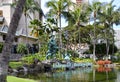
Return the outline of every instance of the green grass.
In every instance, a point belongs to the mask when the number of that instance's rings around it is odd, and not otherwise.
[[[21,62],[10,62],[9,65],[10,66],[13,68],[16,68],[22,66],[24,64]]]
[[[7,76],[7,82],[38,82],[30,79],[25,79],[12,76]]]

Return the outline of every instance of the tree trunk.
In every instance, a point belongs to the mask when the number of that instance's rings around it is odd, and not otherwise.
[[[19,22],[20,19],[23,11],[23,8],[25,4],[26,0],[19,0],[19,1],[16,7],[15,11],[11,20],[7,35],[5,41],[4,46],[2,52],[2,54],[0,56],[0,82],[7,82],[6,78],[7,76],[8,67],[9,61],[9,57],[11,53],[11,50],[12,44],[14,40],[15,35]]]
[[[109,45],[110,47],[109,40],[107,38],[106,47],[106,53],[107,59],[108,61],[109,49]]]
[[[62,48],[62,34],[61,21],[61,14],[59,14],[59,22],[60,34],[60,54],[61,56]]]
[[[94,35],[93,48],[93,60],[95,61],[96,60],[95,58],[96,54],[95,56],[96,52],[95,54],[96,50],[96,32],[95,34],[96,30],[96,10],[94,13]]]

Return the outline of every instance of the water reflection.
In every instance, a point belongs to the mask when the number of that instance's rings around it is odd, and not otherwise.
[[[20,75],[18,76],[21,77],[34,79],[39,81],[37,82],[119,82],[120,80],[120,70],[116,70],[112,68],[101,68],[103,67],[95,68],[88,67],[86,68],[80,68],[75,70],[60,72],[51,73],[49,72],[50,73],[35,74],[28,74],[24,76]]]

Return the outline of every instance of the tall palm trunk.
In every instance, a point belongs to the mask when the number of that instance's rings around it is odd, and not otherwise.
[[[107,48],[106,53],[107,58],[109,54],[109,42],[107,38],[106,46],[106,50]]]
[[[7,35],[5,41],[4,46],[2,52],[2,54],[0,56],[0,82],[7,82],[6,78],[7,76],[8,66],[9,62],[9,58],[11,51],[12,44],[14,40],[15,35],[19,22],[20,19],[23,11],[23,8],[25,4],[26,0],[19,0],[19,1],[16,8],[12,18],[10,24]]]
[[[112,25],[113,37],[112,48],[112,55],[114,55],[114,45],[115,41],[114,36],[115,33]]]
[[[59,14],[59,23],[60,33],[59,37],[60,35],[60,55],[62,51],[62,34],[61,21],[61,14]]]
[[[80,38],[81,37],[80,33],[81,35],[80,30],[80,26],[79,28],[79,50],[80,54],[79,52],[79,57],[80,59],[81,51],[81,41]]]
[[[96,30],[96,12],[94,12],[94,35],[93,48],[93,59],[95,62],[95,55],[96,49],[95,51],[96,47],[96,32],[95,34]]]

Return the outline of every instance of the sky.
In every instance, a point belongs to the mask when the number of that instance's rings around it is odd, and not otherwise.
[[[47,2],[51,0],[41,0],[41,4],[42,2],[41,7],[43,11],[45,15],[49,10],[45,5],[46,1]],[[112,4],[116,5],[117,8],[120,7],[120,0],[114,0],[114,3]],[[67,21],[66,23],[64,19],[62,19],[62,27],[66,26],[67,25]],[[97,1],[104,2],[110,2],[112,0],[99,0]],[[120,29],[120,25],[118,26],[114,26],[116,25],[112,26],[115,28],[113,29]],[[90,3],[95,0],[89,0]]]

